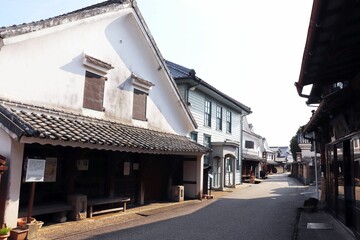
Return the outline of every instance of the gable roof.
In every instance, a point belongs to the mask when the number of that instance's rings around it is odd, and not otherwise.
[[[68,145],[109,150],[147,153],[166,154],[194,154],[207,153],[209,149],[183,136],[136,127],[110,121],[88,117],[82,115],[23,103],[0,99],[0,127],[16,140],[20,141],[25,140],[31,143],[48,143],[54,145]]]
[[[0,28],[0,38],[4,39],[7,38],[36,31],[47,28],[52,27],[59,25],[94,16],[105,13],[118,11],[127,7],[131,7],[131,0],[110,0],[96,4],[61,15],[47,19],[33,22],[29,23],[25,23],[6,27],[4,26]]]
[[[182,100],[178,88],[166,66],[165,61],[147,25],[137,5],[135,0],[109,0],[80,9],[64,14],[47,19],[38,21],[5,27],[0,27],[0,50],[8,38],[18,36],[24,34],[33,32],[67,23],[72,22],[106,13],[116,12],[130,7],[134,13],[136,22],[139,24],[145,37],[159,64],[158,68],[163,70],[174,92],[180,103],[181,107],[189,120],[190,124],[195,128],[197,128],[197,124],[187,105]]]
[[[307,98],[306,104],[320,104],[308,123],[304,126],[303,133],[310,133],[317,131],[317,127],[322,124],[332,121],[330,116],[334,116],[344,110],[344,106],[358,98],[360,90],[359,80],[360,58],[360,42],[358,37],[360,33],[360,24],[359,17],[360,1],[344,1],[332,0],[326,1],[314,0],[302,60],[299,78],[295,84],[299,96]],[[308,96],[302,93],[305,86],[310,86],[311,90]]]
[[[243,111],[247,114],[248,114],[252,113],[250,107],[247,106],[243,104],[231,97],[222,92],[198,77],[197,78],[196,73],[194,69],[190,69],[180,65],[167,60],[165,60],[166,64],[169,69],[172,76],[175,80],[177,82],[181,82],[181,80],[189,80],[194,82],[194,84],[203,86],[207,90],[212,92],[219,96]]]
[[[279,146],[281,147],[270,147],[271,150],[278,153],[278,157],[281,158],[285,158],[289,155],[289,151],[290,151],[289,147],[283,146]]]
[[[306,42],[303,54],[301,68],[299,78],[295,85],[300,96],[308,98],[307,104],[319,103],[325,97],[330,95],[333,91],[340,90],[341,87],[331,85],[340,82],[345,85],[354,79],[358,79],[359,70],[360,66],[359,41],[360,27],[359,15],[360,1],[344,1],[332,0],[326,1],[318,0],[314,0],[309,24]],[[312,84],[310,96],[302,93],[304,87]],[[358,88],[358,84],[354,84],[353,88]],[[327,92],[323,90],[327,88]]]

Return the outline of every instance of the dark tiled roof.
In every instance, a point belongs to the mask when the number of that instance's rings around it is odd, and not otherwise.
[[[127,151],[170,154],[189,153],[204,153],[210,150],[194,142],[184,136],[146,129],[100,119],[92,118],[77,114],[41,107],[8,101],[0,99],[0,126],[3,126],[19,138],[23,136],[40,139],[46,139],[50,140],[92,144],[114,147],[121,152],[123,148]]]
[[[243,104],[231,97],[225,94],[216,88],[206,82],[202,79],[201,79],[196,76],[196,72],[192,69],[187,68],[180,65],[167,60],[165,60],[165,61],[170,72],[175,81],[181,79],[192,79],[205,87],[210,90],[224,98],[228,101],[234,104],[239,107],[245,111],[249,114],[252,113],[251,108]]]
[[[243,157],[243,160],[252,161],[264,161],[266,160],[256,155],[249,154],[245,154],[245,152],[242,157]]]
[[[183,66],[179,65],[167,60],[165,60],[166,63],[169,69],[171,74],[174,79],[183,78],[191,78],[195,77],[196,72],[192,69],[189,69]]]
[[[5,38],[36,31],[44,28],[51,27],[85,18],[90,17],[109,12],[113,12],[118,10],[124,8],[125,4],[129,4],[130,0],[109,0],[83,8],[78,10],[44,20],[42,20],[30,23],[25,23],[17,25],[6,27],[4,26],[0,28],[0,38]]]

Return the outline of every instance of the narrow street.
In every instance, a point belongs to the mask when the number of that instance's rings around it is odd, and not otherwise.
[[[204,201],[204,203],[185,205],[179,208],[161,213],[144,215],[127,223],[116,224],[66,238],[61,239],[165,239],[242,239],[253,240],[268,239],[287,240],[292,239],[297,212],[297,208],[302,206],[304,200],[309,197],[301,193],[306,192],[308,187],[299,184],[297,180],[291,178],[286,174],[280,174],[271,176],[260,184],[250,185],[244,188],[238,189],[231,193],[226,195],[215,201]]]

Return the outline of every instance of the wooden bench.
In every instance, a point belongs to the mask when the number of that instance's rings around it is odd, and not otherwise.
[[[90,217],[90,219],[93,215],[105,213],[119,211],[126,211],[126,206],[127,202],[130,202],[130,198],[124,197],[110,197],[108,198],[99,198],[89,199],[87,200],[88,212],[88,217]],[[122,205],[122,207],[114,207],[102,210],[94,211],[93,210],[93,206],[104,205],[108,204],[112,204],[114,203],[121,203]]]
[[[32,210],[32,214],[30,215],[34,216],[47,214],[54,213],[72,211],[74,207],[69,204],[62,202],[55,202],[53,203],[38,205],[34,205]],[[19,217],[26,217],[28,209],[26,208],[21,208],[19,211]]]

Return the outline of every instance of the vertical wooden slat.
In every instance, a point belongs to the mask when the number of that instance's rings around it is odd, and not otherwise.
[[[104,88],[105,86],[105,78],[99,75],[86,71],[85,82],[84,92],[83,105],[84,108],[93,109],[93,110],[102,111],[103,109]]]

